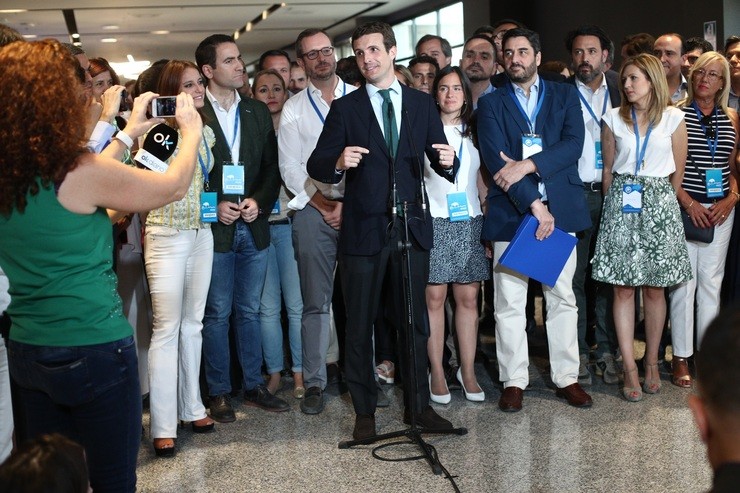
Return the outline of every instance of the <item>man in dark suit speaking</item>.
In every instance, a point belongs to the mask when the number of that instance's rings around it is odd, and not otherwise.
[[[496,323],[496,347],[500,376],[505,388],[498,405],[508,413],[522,408],[522,392],[529,382],[525,308],[528,280],[526,276],[497,264],[512,239],[525,213],[530,212],[540,222],[535,236],[541,241],[551,235],[555,226],[573,234],[585,229],[591,224],[583,193],[583,184],[578,174],[577,161],[582,152],[584,128],[580,105],[575,86],[542,80],[536,72],[541,59],[539,36],[534,31],[519,28],[506,31],[503,39],[503,62],[509,81],[504,87],[480,99],[478,106],[478,131],[481,154],[495,182],[489,190],[488,207],[482,237],[493,242],[494,311]],[[553,288],[542,286],[547,307],[547,331],[552,381],[558,389],[557,395],[566,399],[572,406],[587,407],[593,403],[577,382],[579,363],[577,337],[577,309],[572,284],[577,254],[573,251]]]
[[[401,358],[405,385],[405,422],[410,423],[411,398],[416,398],[417,423],[425,429],[438,430],[453,428],[451,423],[437,415],[429,405],[429,388],[426,380],[428,323],[424,292],[428,277],[429,251],[432,245],[432,223],[422,182],[423,150],[437,173],[452,181],[459,165],[453,148],[447,144],[440,119],[431,96],[400,85],[395,76],[396,41],[391,26],[381,22],[371,22],[354,29],[352,43],[359,68],[367,81],[366,86],[334,102],[327,116],[324,128],[307,165],[309,176],[322,182],[337,183],[344,177],[346,184],[339,244],[339,264],[347,314],[346,357],[345,372],[356,415],[353,437],[359,439],[375,435],[375,411],[377,398],[372,345],[373,322],[379,305],[386,271],[391,277],[388,307],[395,307],[393,321],[398,322],[400,335],[404,333],[401,323],[405,320],[400,242],[406,223],[410,232],[410,259],[416,359],[417,389],[408,388],[409,365],[405,357]]]

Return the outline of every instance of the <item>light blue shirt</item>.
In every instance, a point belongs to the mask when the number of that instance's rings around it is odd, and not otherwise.
[[[515,95],[521,106],[531,121],[532,126],[530,129],[531,133],[536,133],[535,130],[536,123],[532,118],[534,112],[539,98],[540,90],[540,79],[538,75],[535,75],[535,81],[530,88],[529,96],[528,98],[523,89],[517,85],[512,83]]]
[[[384,126],[382,110],[383,98],[379,93],[381,89],[371,84],[366,84],[366,88],[373,110],[382,133],[384,134]],[[390,90],[390,95],[394,110],[398,135],[400,135],[400,126],[402,115],[402,102],[401,85],[397,79],[394,79],[394,81],[389,88]]]
[[[473,108],[474,111],[477,110],[478,104],[481,98],[495,91],[495,87],[491,84],[489,82],[489,85],[480,95],[477,101],[474,103]]]

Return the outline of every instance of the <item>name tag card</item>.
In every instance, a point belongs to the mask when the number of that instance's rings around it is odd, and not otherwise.
[[[596,140],[595,145],[595,168],[598,169],[603,169],[603,159],[601,142]]]
[[[466,221],[470,218],[467,201],[467,197],[466,192],[449,192],[447,195],[447,203],[450,222]]]
[[[623,184],[622,205],[623,203],[622,212],[625,213],[641,213],[642,209],[642,197],[643,189],[642,185],[636,184]]]
[[[217,194],[214,192],[201,192],[201,221],[207,223],[213,223],[217,222]]]
[[[722,171],[719,169],[707,169],[705,175],[705,181],[706,191],[707,197],[712,198],[723,198],[724,196],[723,188],[722,183]]]
[[[245,190],[244,169],[243,165],[240,163],[236,165],[232,164],[223,164],[222,189],[224,194],[232,194],[243,195]]]
[[[526,159],[533,155],[542,151],[543,150],[542,139],[541,135],[535,134],[523,134],[522,137],[522,159]]]

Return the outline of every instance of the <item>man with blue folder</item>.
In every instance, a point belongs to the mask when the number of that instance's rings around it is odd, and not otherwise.
[[[494,178],[488,197],[488,210],[483,230],[483,239],[493,242],[494,260],[494,309],[496,324],[496,341],[500,378],[505,386],[498,405],[503,411],[512,412],[522,409],[522,391],[529,383],[525,306],[529,278],[498,263],[526,213],[530,213],[540,222],[534,236],[540,241],[550,236],[556,227],[573,234],[587,228],[591,224],[583,193],[583,185],[578,173],[577,161],[583,151],[584,127],[579,100],[574,86],[543,80],[536,73],[541,60],[539,36],[534,31],[518,28],[507,31],[503,38],[503,62],[509,82],[499,90],[482,98],[478,107],[479,140],[482,157]],[[577,254],[573,251],[553,287],[543,286],[547,310],[547,327],[552,382],[558,387],[557,395],[577,407],[589,407],[593,403],[590,397],[578,384],[579,359],[577,337],[577,309],[572,284]]]

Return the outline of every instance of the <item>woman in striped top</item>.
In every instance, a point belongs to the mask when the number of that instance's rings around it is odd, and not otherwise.
[[[693,354],[694,323],[696,326],[698,347],[708,325],[719,313],[721,288],[734,216],[734,209],[739,200],[736,145],[738,137],[738,117],[735,111],[727,108],[729,88],[729,65],[721,54],[712,51],[703,54],[692,67],[687,98],[680,103],[684,112],[688,135],[688,156],[681,188],[677,192],[678,201],[696,226],[715,228],[714,240],[710,243],[686,240],[694,278],[670,288],[670,312],[673,347],[673,384],[688,388],[692,383],[686,359]],[[696,303],[696,321],[694,316]]]

